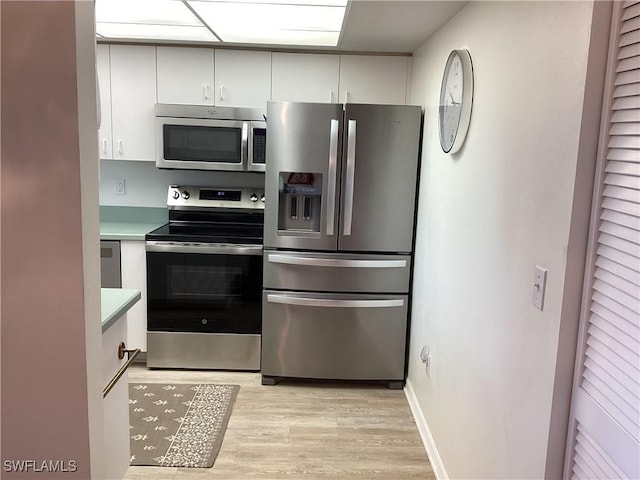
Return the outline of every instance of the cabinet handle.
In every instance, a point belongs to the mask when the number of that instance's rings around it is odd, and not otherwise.
[[[123,153],[123,143],[122,139],[119,139],[118,142],[118,152],[121,156]]]
[[[107,154],[108,144],[107,145],[107,140],[105,139],[103,139],[103,153],[106,154]]]
[[[122,341],[118,347],[118,359],[122,360],[126,353],[128,357],[127,360],[118,371],[103,390],[103,399],[110,392],[123,375],[133,362],[137,355],[141,353],[141,349],[135,349],[127,350],[125,345]]]
[[[330,90],[329,101],[329,103],[333,103],[334,102],[333,97],[334,99],[334,94],[332,90]]]
[[[209,95],[209,87],[206,83],[204,86],[204,98],[205,100],[209,100],[210,96]]]
[[[224,86],[221,85],[220,88],[220,100],[224,100],[225,99],[224,94]]]
[[[345,103],[348,103],[349,99],[349,91],[345,90]]]

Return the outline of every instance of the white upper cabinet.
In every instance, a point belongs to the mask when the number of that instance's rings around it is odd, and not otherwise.
[[[338,90],[340,59],[339,55],[315,54],[272,53],[272,99],[280,101],[292,101],[333,103],[338,102]]]
[[[410,62],[409,57],[389,56],[374,56],[344,55],[340,58],[340,103],[406,104],[407,84]]]
[[[207,48],[157,47],[157,83],[158,103],[185,104],[197,104],[214,105],[214,50]]]
[[[111,107],[111,89],[110,66],[109,45],[101,45],[96,45],[96,66],[98,81],[101,120],[98,134],[99,144],[99,159],[112,159],[112,130]]]
[[[271,53],[257,51],[221,50],[215,49],[215,104],[222,106],[253,107],[266,108],[267,102],[271,96]]]
[[[156,47],[147,46],[110,45],[111,69],[111,86],[113,141],[113,159],[119,159],[155,161],[154,109],[156,101]]]

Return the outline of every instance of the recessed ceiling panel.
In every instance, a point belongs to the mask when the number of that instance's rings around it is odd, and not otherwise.
[[[147,40],[180,41],[209,42],[216,42],[217,40],[213,34],[205,27],[190,26],[170,25],[135,24],[131,23],[96,23],[96,33],[104,37],[111,38],[119,38]]]
[[[319,1],[312,5],[299,3],[268,3],[267,1],[247,2],[192,1],[188,2],[197,13],[220,38],[223,42],[242,43],[256,43],[336,46],[345,12],[344,6],[318,5]]]
[[[124,23],[147,24],[182,25],[202,26],[200,22],[184,4],[182,1],[176,0],[96,0],[95,12],[96,18],[96,22],[103,23]]]

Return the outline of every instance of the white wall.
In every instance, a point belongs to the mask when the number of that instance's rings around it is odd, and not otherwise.
[[[414,392],[449,478],[545,478],[546,468],[559,336],[566,294],[571,291],[572,317],[577,317],[580,290],[564,284],[570,251],[584,249],[589,202],[574,197],[576,177],[593,168],[593,159],[580,160],[579,146],[583,137],[583,113],[593,2],[472,2],[414,53],[411,102],[426,108],[416,252],[408,388]],[[473,60],[475,79],[474,104],[468,138],[461,152],[453,156],[442,153],[437,134],[437,111],[442,70],[451,49],[468,48]],[[544,312],[531,305],[533,271],[536,264],[549,269]],[[427,377],[418,356],[423,344],[430,344],[432,357],[431,377]],[[570,243],[571,228],[584,234],[577,236],[576,245]]]
[[[172,184],[219,187],[245,187],[264,188],[264,174],[260,173],[234,172],[214,172],[187,170],[167,170],[157,169],[154,162],[111,160],[100,160],[100,205],[119,206],[166,207],[167,187]],[[126,195],[115,195],[114,190],[115,179],[125,179]]]
[[[96,378],[96,354],[100,348],[100,311],[97,185],[98,180],[94,53],[93,2],[0,2],[3,19],[0,43],[2,89],[0,103],[4,123],[0,139],[1,169],[0,225],[2,240],[0,277],[2,300],[0,315],[2,319],[2,409],[0,413],[2,453],[2,478],[90,479],[100,474],[102,445],[102,380]],[[35,473],[42,462],[57,463],[56,470],[39,475]],[[13,462],[22,462],[22,470]],[[25,458],[35,463],[25,465]]]

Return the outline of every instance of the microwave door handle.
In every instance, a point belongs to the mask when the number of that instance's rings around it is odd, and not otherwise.
[[[329,236],[334,236],[336,200],[337,171],[338,153],[338,144],[339,120],[335,119],[331,119],[330,128],[329,166],[328,167],[328,180],[327,185],[328,189],[327,216],[327,221],[326,234]]]
[[[254,171],[254,154],[253,156],[254,148],[254,128],[250,123],[248,127],[247,156],[247,171]]]
[[[248,148],[249,122],[242,122],[242,133],[241,156],[241,162],[243,170],[248,170]]]
[[[355,120],[348,120],[348,127],[347,160],[346,172],[345,199],[345,208],[344,229],[343,236],[351,236],[353,212],[354,194],[355,172],[356,152],[356,130],[357,124]]]

